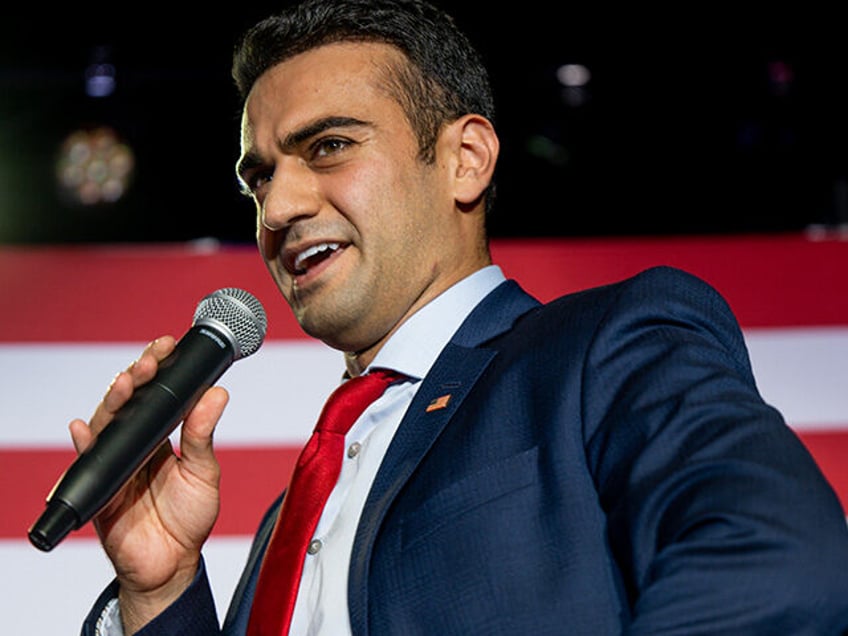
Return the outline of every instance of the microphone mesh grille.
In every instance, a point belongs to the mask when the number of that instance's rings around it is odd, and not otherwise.
[[[194,323],[213,321],[227,328],[231,333],[237,345],[236,360],[250,355],[260,348],[265,336],[267,327],[267,318],[263,306],[253,295],[244,290],[236,288],[222,288],[204,297],[198,305],[194,317]]]

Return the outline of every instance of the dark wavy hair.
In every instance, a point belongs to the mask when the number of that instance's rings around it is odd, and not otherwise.
[[[488,74],[479,53],[464,33],[459,30],[452,17],[436,7],[421,0],[306,0],[263,19],[244,33],[236,44],[231,73],[243,103],[257,79],[271,67],[295,55],[326,44],[341,42],[377,42],[392,45],[403,53],[408,63],[390,69],[390,92],[402,107],[418,139],[420,159],[431,164],[435,158],[435,143],[442,126],[468,113],[480,114],[494,123],[494,102]],[[493,186],[489,187],[487,207],[491,204]]]

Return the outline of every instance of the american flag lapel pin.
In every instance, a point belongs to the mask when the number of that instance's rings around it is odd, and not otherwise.
[[[432,400],[428,405],[425,410],[427,413],[445,408],[448,404],[451,398],[451,394],[446,394]]]

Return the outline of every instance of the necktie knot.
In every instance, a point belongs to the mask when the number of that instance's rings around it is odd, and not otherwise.
[[[337,388],[327,400],[315,429],[316,431],[337,433],[345,435],[367,406],[380,397],[390,384],[402,378],[402,374],[383,368],[372,371],[366,374],[349,379]]]

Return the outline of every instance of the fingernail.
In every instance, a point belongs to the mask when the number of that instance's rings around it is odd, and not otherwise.
[[[105,393],[105,395],[108,395],[111,391],[121,372],[118,372],[113,378],[109,384]]]

